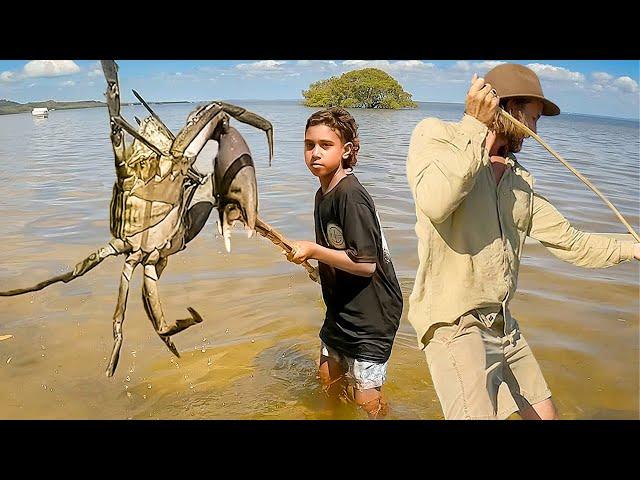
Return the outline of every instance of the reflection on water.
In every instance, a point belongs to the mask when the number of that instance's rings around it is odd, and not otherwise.
[[[171,257],[159,285],[166,316],[182,319],[188,305],[197,309],[206,320],[173,338],[182,356],[175,359],[158,338],[145,315],[141,300],[141,273],[137,271],[131,284],[120,364],[113,379],[104,376],[112,345],[111,324],[123,258],[109,259],[80,279],[19,297],[0,299],[0,335],[14,335],[0,344],[0,418],[212,418],[275,419],[363,418],[349,407],[332,415],[326,411],[316,377],[320,329],[324,309],[319,287],[310,281],[302,268],[285,262],[278,250],[262,238],[247,239],[241,232],[233,236],[233,254],[227,254],[215,228],[214,217],[185,251]],[[0,116],[0,218],[0,290],[28,285],[61,273],[109,240],[108,209],[114,175],[106,108],[52,112],[48,119],[34,119],[28,114]],[[534,241],[525,248],[519,282],[519,293],[511,305],[551,387],[562,418],[639,418],[638,263],[630,263],[603,270],[586,270],[561,262]],[[442,417],[422,352],[417,350],[415,335],[405,316],[417,265],[414,207],[405,177],[406,154],[412,128],[426,115],[454,121],[460,118],[463,105],[421,104],[419,109],[403,111],[353,110],[360,127],[362,146],[356,173],[376,201],[405,299],[405,310],[390,362],[386,389],[392,408],[392,419],[436,419]],[[235,102],[269,119],[274,124],[276,148],[273,166],[269,168],[264,133],[234,121],[252,148],[258,177],[261,216],[292,239],[313,239],[313,200],[318,184],[303,164],[302,142],[305,119],[315,110],[290,102]],[[599,187],[637,229],[638,225],[639,130],[637,122],[565,114],[540,120],[539,135]],[[578,227],[587,231],[626,232],[606,206],[541,147],[528,139],[518,159],[535,175],[537,187]],[[194,104],[153,106],[165,123],[178,132]],[[123,107],[123,114],[130,119],[146,115],[142,107]]]

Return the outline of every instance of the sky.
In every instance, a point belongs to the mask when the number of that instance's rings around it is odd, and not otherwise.
[[[482,75],[498,64],[506,62],[518,63],[528,66],[538,74],[546,97],[558,105],[562,112],[640,119],[639,94],[639,80],[640,60],[516,60],[499,61],[485,60],[261,60],[202,60],[118,60],[123,102],[137,101],[130,90],[135,89],[148,101],[197,101],[258,99],[267,100],[301,100],[303,91],[313,82],[352,70],[369,67],[380,68],[393,76],[416,101],[463,103],[473,73]],[[0,98],[22,103],[52,99],[57,101],[104,100],[105,82],[98,60],[0,60]]]

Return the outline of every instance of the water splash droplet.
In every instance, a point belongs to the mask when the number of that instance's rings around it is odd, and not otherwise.
[[[146,395],[143,395],[143,399],[146,399],[147,398]]]
[[[150,389],[152,388],[152,385],[150,384],[149,383],[147,388]]]
[[[125,379],[128,383],[130,380],[130,376],[127,375]]]
[[[212,362],[210,358],[209,357],[207,365],[210,366],[212,365]]]
[[[131,392],[127,392],[127,397],[129,398],[133,397],[132,396]]]
[[[205,353],[206,351],[207,350],[203,347],[201,350],[202,353]]]
[[[12,358],[13,357],[9,357],[6,362],[8,364],[11,362]]]

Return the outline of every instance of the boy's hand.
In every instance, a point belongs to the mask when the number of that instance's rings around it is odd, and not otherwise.
[[[317,244],[315,242],[305,241],[297,241],[293,243],[293,248],[291,252],[287,256],[287,260],[297,264],[300,264],[305,261],[309,259],[313,258],[316,251]]]
[[[636,243],[633,247],[633,253],[634,257],[636,260],[640,260],[640,243]]]

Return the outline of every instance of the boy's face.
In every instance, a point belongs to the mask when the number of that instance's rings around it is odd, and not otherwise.
[[[329,127],[325,125],[316,125],[308,128],[305,133],[304,150],[305,162],[310,171],[316,176],[321,177],[333,174],[338,168],[342,168],[341,162],[343,158],[348,158],[351,144],[350,142],[345,145],[339,135]]]

